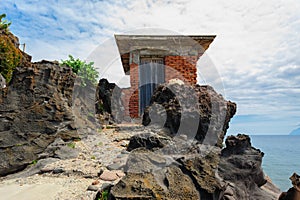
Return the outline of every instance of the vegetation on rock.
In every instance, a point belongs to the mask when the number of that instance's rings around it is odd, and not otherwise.
[[[76,60],[72,55],[69,55],[69,59],[67,60],[62,60],[62,63],[60,64],[65,65],[71,67],[74,73],[78,75],[81,79],[81,84],[82,86],[86,86],[89,83],[91,83],[95,85],[97,82],[97,78],[99,77],[99,73],[98,72],[94,66],[94,62],[86,63],[86,61],[83,61],[77,58]]]
[[[6,20],[4,20],[2,19],[6,17],[6,14],[1,14],[0,17],[0,30],[4,30],[8,31],[8,29],[11,24],[12,23]]]
[[[20,50],[15,46],[11,40],[10,41],[9,34],[0,34],[0,72],[5,79],[7,84],[9,83],[12,77],[13,72],[16,67],[21,63],[22,54]],[[2,28],[2,25],[0,22],[0,32]]]

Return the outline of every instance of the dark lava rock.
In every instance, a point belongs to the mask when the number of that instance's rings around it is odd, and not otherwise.
[[[66,171],[62,168],[56,168],[51,172],[54,174],[58,174],[63,173]]]
[[[73,121],[72,108],[72,93],[75,76],[70,67],[62,67],[56,62],[43,61],[34,63],[30,63],[30,56],[24,56],[24,58],[18,67],[15,68],[12,78],[7,87],[0,89],[0,176],[15,172],[23,169],[34,160],[46,149],[48,145],[54,142],[56,138],[60,138],[65,141],[78,138],[77,132],[70,128]]]
[[[225,142],[227,148],[223,149],[222,154],[224,156],[228,156],[234,154],[243,154],[246,150],[251,149],[251,145],[250,138],[248,135],[240,134],[236,135],[238,136],[228,136]],[[262,155],[263,157],[263,153],[261,153]]]
[[[126,176],[118,183],[112,187],[110,195],[112,199],[199,199],[209,199],[228,200],[251,199],[255,200],[272,199],[277,199],[276,194],[268,191],[261,188],[266,182],[261,166],[263,153],[251,146],[250,139],[247,135],[229,136],[226,144],[228,145],[223,151],[220,147],[198,143],[183,137],[166,137],[164,142],[160,146],[156,139],[162,136],[157,133],[147,134],[141,134],[133,137],[135,141],[143,140],[131,150],[125,168]],[[150,139],[156,142],[150,143]]]
[[[291,181],[293,186],[296,187],[300,187],[300,176],[298,174],[294,173],[290,178]]]
[[[156,134],[149,132],[145,133],[144,133],[132,136],[130,139],[130,141],[127,148],[127,151],[132,151],[132,150],[140,147],[144,147],[148,149],[159,148],[161,148],[168,144],[168,143],[170,140],[169,136],[164,136]]]
[[[221,148],[224,137],[229,126],[229,122],[236,112],[236,104],[232,102],[227,101],[210,86],[201,86],[197,85],[193,86],[174,83],[166,83],[159,86],[155,91],[151,99],[151,105],[147,108],[145,110],[143,117],[143,125],[155,124],[163,126],[169,129],[173,135],[180,134],[185,134],[190,139],[196,138],[201,143],[220,146]]]
[[[235,185],[232,188],[234,195],[236,199],[254,199],[252,200],[274,199],[274,196],[270,195],[259,187],[263,186],[267,182],[264,175],[263,171],[261,167],[262,159],[264,154],[259,150],[251,146],[250,140],[249,136],[240,134],[236,136],[229,136],[226,141],[226,148],[223,149],[221,153],[219,166],[218,169],[218,173],[222,179],[231,185]]]
[[[290,189],[286,192],[281,193],[280,198],[279,196],[279,200],[300,200],[300,176],[298,174],[294,173],[290,178],[291,181],[293,186],[292,188],[288,188]]]
[[[111,124],[115,122],[120,122],[123,120],[124,116],[124,109],[121,98],[122,91],[121,90],[115,83],[109,83],[107,79],[100,79],[96,90],[96,113],[101,115],[103,119],[101,120],[107,122]]]
[[[50,157],[61,159],[67,159],[74,158],[78,156],[78,151],[76,148],[72,148],[68,146],[66,142],[65,142],[60,138],[56,138],[54,142],[48,145],[46,149],[45,149],[41,155],[40,153],[38,159]]]

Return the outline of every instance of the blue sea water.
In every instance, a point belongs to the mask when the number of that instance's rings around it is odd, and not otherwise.
[[[251,135],[251,140],[252,146],[259,149],[265,153],[262,166],[264,171],[281,190],[285,191],[292,186],[289,177],[295,172],[300,174],[300,136],[284,135]]]

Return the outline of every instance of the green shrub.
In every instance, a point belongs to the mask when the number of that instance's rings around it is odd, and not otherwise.
[[[5,79],[7,84],[7,86],[12,77],[13,72],[16,67],[20,65],[22,57],[21,51],[17,48],[14,46],[7,34],[3,34],[1,35],[0,36],[0,72]]]
[[[30,165],[31,166],[36,165],[38,161],[37,160],[33,160]]]
[[[8,31],[10,29],[8,29],[11,24],[12,23],[6,20],[4,20],[2,19],[6,17],[6,14],[1,14],[0,17],[0,30],[4,30]]]
[[[109,195],[109,191],[107,190],[105,190],[101,192],[101,197],[98,198],[98,200],[108,200]]]
[[[81,79],[81,84],[82,86],[86,86],[88,83],[97,84],[97,78],[99,77],[99,73],[98,72],[94,66],[94,62],[86,63],[86,61],[81,61],[79,58],[75,59],[73,56],[69,55],[69,59],[67,60],[62,60],[62,63],[60,64],[65,65],[71,67],[73,72],[77,74]]]

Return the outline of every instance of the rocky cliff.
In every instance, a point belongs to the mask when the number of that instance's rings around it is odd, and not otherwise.
[[[71,140],[78,137],[73,125],[72,104],[72,93],[75,76],[70,68],[61,66],[56,62],[43,61],[34,63],[30,61],[31,57],[18,49],[19,42],[16,37],[9,33],[0,32],[0,39],[6,41],[6,45],[20,53],[21,57],[20,62],[11,68],[13,73],[5,88],[0,89],[0,174],[1,176],[21,170],[39,158],[45,149],[58,138],[60,138],[65,141]],[[2,63],[7,63],[10,58],[9,52],[0,55],[0,62],[2,67],[6,66]],[[5,73],[5,69],[1,69],[1,73]]]

